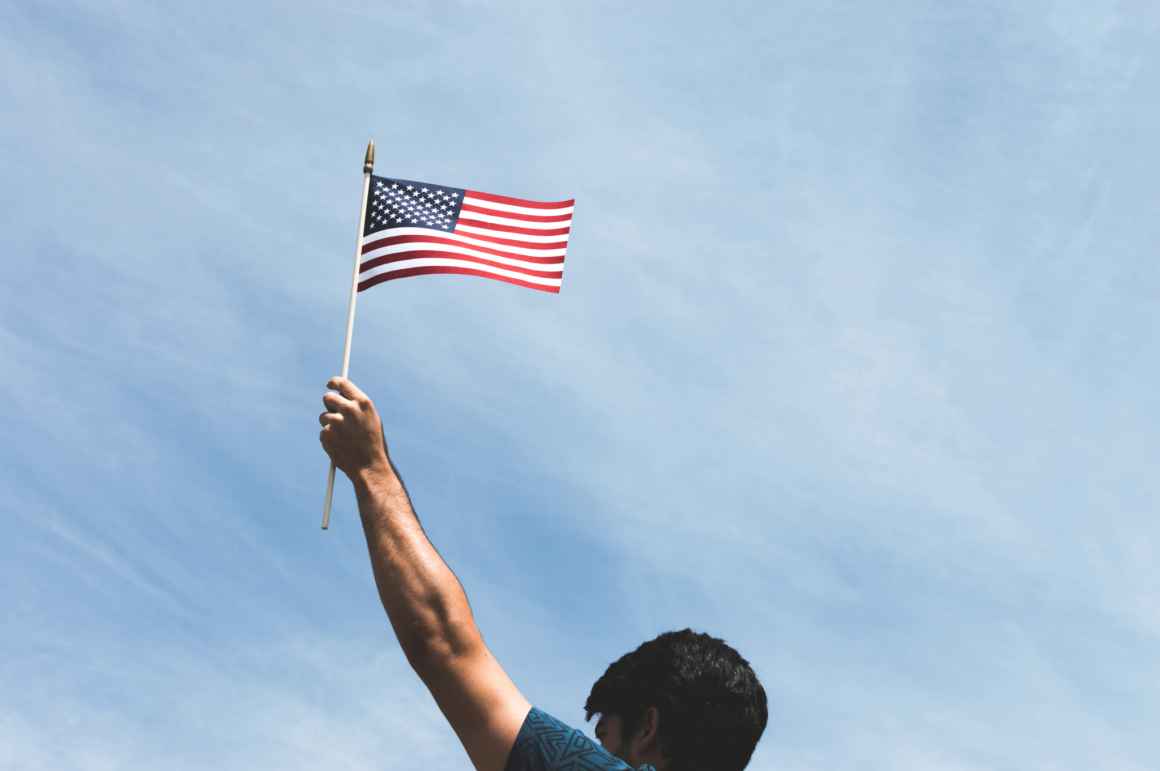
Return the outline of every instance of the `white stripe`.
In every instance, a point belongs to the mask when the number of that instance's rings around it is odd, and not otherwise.
[[[446,238],[466,244],[494,249],[513,255],[550,257],[564,257],[567,248],[551,249],[547,248],[525,247],[498,244],[456,233],[435,231],[426,228],[396,227],[376,232],[363,238],[361,242],[365,245],[392,236],[413,235],[429,237],[437,236]]]
[[[535,208],[494,202],[470,196],[465,196],[462,203],[466,204],[486,208],[499,212],[545,216],[568,214],[573,213],[574,205],[551,208]]]
[[[519,234],[468,225],[458,223],[456,227],[456,232],[463,232],[489,236],[528,243],[553,243],[564,242],[568,241],[568,235],[558,235],[542,236]]]
[[[571,219],[553,222],[535,222],[472,212],[461,212],[459,220],[469,219],[503,225],[533,229],[545,229],[543,230],[566,228],[570,227]]]
[[[483,253],[469,248],[435,243],[414,242],[390,245],[363,252],[362,257],[362,263],[381,256],[397,254],[418,250],[433,250],[483,259],[501,263],[517,268],[540,271],[561,270],[563,263],[563,257],[552,263],[537,263]]]
[[[365,281],[380,275],[417,267],[458,267],[471,269],[516,279],[544,286],[561,286],[563,280],[559,278],[545,278],[530,276],[524,273],[481,265],[463,260],[431,258],[416,258],[416,259],[383,265],[360,274],[360,282]]]

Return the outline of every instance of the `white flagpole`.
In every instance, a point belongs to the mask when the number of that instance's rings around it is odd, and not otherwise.
[[[352,277],[349,299],[341,373],[342,378],[348,377],[351,342],[357,297],[357,288],[361,255],[361,246],[371,175],[374,163],[374,142],[372,138],[368,144],[364,161],[364,178]],[[333,460],[329,466],[324,507],[321,527],[328,530],[336,468]]]

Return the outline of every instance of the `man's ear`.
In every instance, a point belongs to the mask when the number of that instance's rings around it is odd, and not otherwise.
[[[636,749],[645,751],[656,748],[659,728],[659,712],[656,707],[649,706],[645,711],[639,723],[636,731],[632,739],[632,743]]]

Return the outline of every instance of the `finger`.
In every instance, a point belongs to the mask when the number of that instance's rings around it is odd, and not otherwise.
[[[337,391],[345,397],[356,402],[363,402],[369,400],[366,394],[347,378],[336,376],[327,382],[327,387]]]
[[[328,412],[353,412],[356,408],[356,403],[334,392],[328,392],[323,395],[322,400]]]
[[[322,426],[337,425],[343,421],[344,417],[341,413],[329,412],[324,412],[319,415],[319,421]]]

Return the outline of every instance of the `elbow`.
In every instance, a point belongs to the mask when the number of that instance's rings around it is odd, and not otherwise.
[[[437,635],[422,635],[403,645],[404,653],[411,668],[425,681],[453,668],[456,662],[469,657],[483,647],[483,641],[477,630],[473,627],[467,629],[452,629]]]

